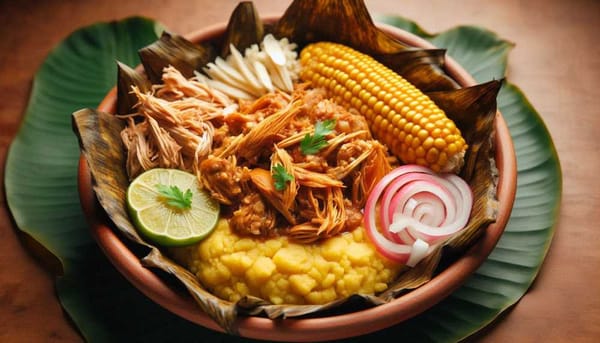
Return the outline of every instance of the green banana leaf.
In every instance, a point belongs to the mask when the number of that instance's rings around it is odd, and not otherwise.
[[[34,77],[32,92],[20,130],[11,145],[6,162],[5,185],[8,205],[17,225],[24,233],[37,241],[59,260],[61,268],[56,279],[56,290],[63,307],[84,338],[91,342],[146,341],[169,341],[177,331],[182,337],[206,337],[209,341],[223,336],[192,324],[166,311],[148,299],[119,274],[102,253],[91,236],[81,209],[77,188],[77,169],[80,149],[71,127],[71,113],[83,107],[96,107],[107,92],[116,84],[117,60],[132,66],[139,64],[137,50],[155,41],[163,30],[160,24],[146,18],[130,18],[119,22],[96,24],[74,32],[52,51]],[[50,254],[35,252],[45,256]]]
[[[79,108],[96,106],[116,80],[116,59],[132,66],[138,63],[136,50],[156,40],[160,33],[160,25],[148,19],[131,18],[118,22],[97,24],[74,32],[52,51],[35,76],[33,89],[22,126],[10,148],[7,160],[5,185],[9,207],[20,230],[40,243],[59,259],[62,270],[56,281],[57,292],[63,307],[85,339],[92,342],[119,341],[197,341],[248,342],[253,341],[225,335],[192,324],[164,310],[133,288],[109,263],[91,237],[79,206],[76,183],[79,148],[70,123],[71,113]],[[488,259],[464,285],[445,300],[419,316],[386,330],[355,338],[350,341],[364,341],[382,338],[405,339],[412,341],[456,341],[469,336],[484,327],[523,296],[539,271],[553,235],[561,193],[561,173],[558,158],[550,136],[538,114],[518,88],[507,82],[499,94],[498,103],[514,139],[518,164],[518,186],[515,206],[505,233]],[[485,29],[474,27],[460,27],[435,35],[428,34],[413,22],[399,17],[385,16],[377,19],[419,34],[438,46],[444,48],[480,82],[504,77],[510,44]]]

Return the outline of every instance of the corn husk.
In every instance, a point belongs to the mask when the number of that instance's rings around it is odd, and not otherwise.
[[[73,115],[74,128],[80,140],[80,145],[92,175],[93,187],[100,204],[119,231],[132,241],[149,249],[149,254],[142,258],[145,265],[161,269],[176,276],[186,287],[199,306],[228,332],[236,333],[235,320],[239,315],[265,315],[271,318],[283,318],[308,315],[317,316],[347,312],[388,302],[425,283],[474,243],[488,224],[495,220],[498,206],[496,197],[497,171],[494,160],[493,127],[496,110],[496,96],[501,84],[497,81],[463,89],[443,71],[443,50],[427,50],[414,48],[397,41],[376,27],[362,1],[329,0],[309,1],[295,0],[277,23],[267,28],[267,32],[279,37],[287,37],[301,47],[312,41],[326,40],[343,43],[374,56],[426,91],[457,124],[465,136],[469,147],[462,175],[471,185],[475,198],[472,214],[467,228],[414,267],[405,269],[386,292],[376,295],[358,295],[323,305],[272,305],[262,299],[247,297],[234,304],[220,299],[205,290],[191,273],[175,263],[162,251],[139,236],[127,215],[125,194],[128,184],[125,169],[125,154],[119,136],[124,123],[113,115],[89,109],[80,110]],[[255,10],[247,4],[238,7],[231,16],[227,37],[210,43],[193,44],[173,35],[164,36],[156,43],[139,51],[150,81],[155,82],[166,62],[172,64],[189,76],[196,70],[200,71],[215,51],[224,51],[229,42],[250,42],[262,36],[261,27],[251,17],[247,20],[249,12],[257,19]],[[134,84],[136,77],[122,82]]]

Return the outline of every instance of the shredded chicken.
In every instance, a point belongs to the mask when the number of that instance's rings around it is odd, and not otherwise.
[[[154,86],[157,96],[170,99],[183,99],[183,98],[200,100],[204,102],[208,108],[212,106],[215,107],[225,107],[233,105],[234,103],[229,97],[217,90],[209,87],[205,84],[195,79],[186,79],[178,70],[171,66],[169,66],[164,69],[162,78],[163,84]]]
[[[307,192],[308,202],[308,207],[314,212],[314,217],[308,221],[292,227],[289,234],[295,240],[304,243],[311,243],[321,239],[334,236],[344,231],[346,218],[343,194],[340,187],[329,187],[331,188],[315,189],[309,188]]]
[[[239,234],[266,237],[276,235],[288,235],[293,240],[304,243],[314,242],[354,229],[362,223],[362,209],[367,196],[374,186],[393,166],[386,148],[372,137],[364,116],[348,111],[327,98],[323,89],[309,89],[308,84],[297,84],[292,94],[276,91],[262,96],[255,100],[233,100],[196,79],[185,79],[175,68],[166,67],[163,76],[163,84],[153,86],[152,91],[146,94],[134,87],[132,91],[138,99],[137,113],[121,117],[128,122],[121,135],[127,152],[127,170],[129,177],[133,178],[145,170],[158,167],[177,168],[195,173],[205,189],[226,208],[222,213],[227,216],[231,227]],[[315,133],[317,122],[331,121],[335,123],[323,138],[325,144],[314,153],[306,153],[301,149],[302,142]],[[273,171],[277,169],[288,176],[284,180]]]
[[[276,224],[276,216],[274,212],[262,199],[259,193],[251,192],[243,197],[239,205],[238,209],[234,211],[232,216],[229,221],[231,228],[235,231],[241,234],[246,234],[254,236],[262,236],[267,237],[272,236],[276,233],[273,230]]]
[[[243,169],[237,166],[234,155],[227,159],[211,156],[209,156],[200,163],[200,179],[205,188],[210,191],[212,196],[225,205],[232,205],[238,198],[242,196]]]

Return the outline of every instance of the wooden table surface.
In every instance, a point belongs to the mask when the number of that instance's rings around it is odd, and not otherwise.
[[[473,24],[488,28],[516,44],[509,58],[508,80],[520,87],[545,121],[558,150],[563,172],[563,194],[559,219],[549,253],[534,284],[517,305],[475,337],[475,341],[496,342],[600,342],[600,179],[596,175],[600,167],[600,94],[597,90],[600,77],[600,2],[593,0],[537,0],[531,1],[509,0],[480,1],[412,0],[394,1],[366,0],[371,13],[399,14],[414,20],[430,32],[442,31],[459,24]],[[50,1],[0,1],[0,165],[4,166],[8,147],[18,130],[29,94],[33,75],[52,47],[77,28],[96,22],[141,15],[159,20],[174,32],[185,33],[203,26],[226,20],[238,1],[229,0],[163,1],[128,0]],[[0,342],[82,341],[80,336],[63,313],[55,295],[53,275],[26,250],[8,211],[2,182],[0,218]],[[260,14],[282,13],[290,1],[256,1]],[[3,167],[0,176],[4,180]]]

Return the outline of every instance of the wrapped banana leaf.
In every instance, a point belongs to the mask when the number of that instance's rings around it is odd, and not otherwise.
[[[301,1],[293,1],[276,25],[273,30],[274,34],[279,37],[286,37],[301,46],[317,41],[331,41],[341,43],[357,49],[371,55],[394,53],[409,47],[376,28],[364,2],[360,0],[350,0],[348,1],[315,1],[311,2]]]
[[[479,152],[492,135],[493,125],[496,114],[496,97],[501,87],[502,81],[494,80],[477,86],[460,89],[452,91],[438,92],[431,92],[427,94],[446,111],[447,115],[453,119],[465,132],[464,135],[466,140],[469,141],[470,147],[467,153],[465,165],[462,170],[462,176],[465,180],[470,181],[476,170],[476,163]],[[481,153],[483,156],[489,156],[490,151]]]
[[[443,70],[445,59],[445,50],[441,49],[407,49],[396,53],[391,54],[375,55],[374,57],[409,81],[418,88],[424,92],[456,89],[460,88],[457,82],[447,75]]]
[[[424,91],[456,89],[459,85],[442,70],[445,50],[416,49],[398,41],[376,27],[369,14],[363,0],[351,0],[349,1],[320,1],[310,2],[294,1],[274,27],[273,33],[282,37],[287,37],[301,46],[317,41],[331,41],[344,44],[374,57]]]
[[[120,62],[117,62],[118,66],[118,72],[117,95],[118,93],[117,113],[126,114],[132,112],[134,107],[137,102],[137,98],[131,92],[131,87],[135,86],[143,92],[147,92],[151,90],[151,83],[146,76],[139,72]]]
[[[155,84],[162,82],[161,76],[164,68],[170,65],[178,69],[184,76],[189,77],[194,76],[194,71],[199,69],[215,58],[216,54],[213,46],[208,44],[193,44],[183,37],[179,35],[163,32],[159,40],[152,44],[140,50],[139,54],[146,73],[151,82]]]
[[[125,123],[114,115],[89,109],[83,109],[73,113],[73,123],[80,142],[81,149],[92,175],[93,188],[99,202],[117,228],[130,240],[151,249],[144,260],[148,265],[154,266],[174,275],[187,287],[202,309],[208,313],[224,328],[232,328],[236,315],[236,310],[234,304],[224,301],[209,293],[199,284],[194,275],[169,259],[155,246],[145,241],[138,233],[127,212],[126,193],[129,183],[129,179],[124,168],[117,168],[113,166],[125,166],[125,155],[120,133]]]
[[[256,9],[253,3],[249,1],[245,1],[239,3],[232,13],[230,17],[223,41],[221,44],[221,58],[230,55],[230,44],[234,46],[241,52],[253,44],[261,43],[264,35],[264,26]]]
[[[280,38],[286,37],[301,48],[311,42],[328,41],[342,43],[369,54],[424,90],[440,106],[462,131],[469,146],[461,176],[470,183],[474,196],[474,203],[469,222],[465,230],[437,248],[412,268],[404,266],[390,267],[397,275],[383,291],[352,294],[316,305],[291,305],[253,296],[245,296],[235,301],[225,301],[207,290],[194,274],[177,262],[184,260],[193,248],[162,248],[138,235],[128,214],[125,193],[129,183],[129,176],[126,169],[127,159],[121,133],[126,124],[118,116],[89,109],[80,110],[73,115],[74,129],[79,138],[82,152],[88,163],[93,182],[93,188],[100,203],[117,229],[129,239],[149,249],[149,254],[142,259],[147,266],[159,268],[177,277],[186,287],[199,306],[228,332],[236,333],[235,320],[239,315],[265,315],[271,318],[285,318],[311,314],[316,316],[355,310],[388,302],[427,282],[449,261],[474,243],[487,225],[495,220],[497,209],[496,191],[497,178],[492,137],[497,95],[501,82],[495,81],[463,89],[444,72],[443,50],[427,50],[410,47],[388,35],[375,26],[363,2],[359,0],[344,1],[340,0],[301,1],[295,0],[280,20],[267,28],[263,27],[253,5],[247,2],[240,4],[231,16],[226,35],[220,39],[199,44],[191,43],[176,35],[165,34],[158,42],[140,51],[146,74],[152,83],[159,84],[165,67],[172,65],[188,78],[196,71],[200,72],[207,63],[212,62],[216,52],[227,53],[230,42],[239,49],[255,43],[268,33]],[[148,85],[137,75],[123,68],[118,88],[125,89],[135,85],[139,90]],[[118,103],[122,115],[131,111],[132,102],[127,92],[120,92]],[[220,151],[223,164],[233,148]],[[276,160],[285,161],[285,156],[277,155]],[[300,280],[295,287],[307,285]],[[200,149],[190,149],[200,155]],[[271,135],[266,141],[271,145]]]

